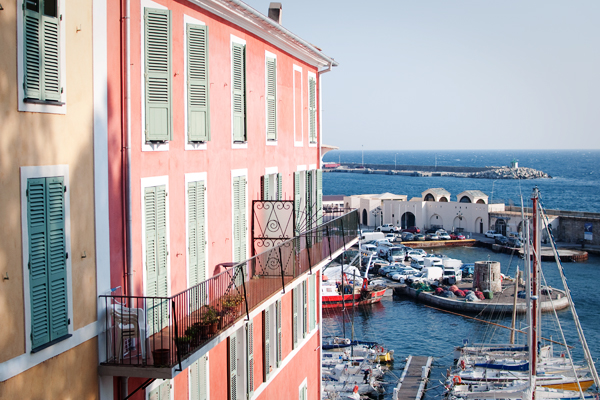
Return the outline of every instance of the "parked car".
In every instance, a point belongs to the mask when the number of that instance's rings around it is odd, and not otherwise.
[[[412,258],[410,266],[415,269],[420,270],[424,267],[424,262],[423,258],[415,257],[416,258]]]
[[[392,233],[387,233],[385,236],[385,238],[391,241],[394,241],[396,238],[396,234]]]
[[[419,234],[414,235],[414,240],[419,241],[425,241],[426,239],[425,235],[419,233]]]
[[[421,231],[418,227],[414,226],[412,226],[408,228],[402,230],[402,232],[409,232],[414,234],[417,233],[417,234],[421,232]]]
[[[508,240],[508,246],[516,248],[521,248],[522,246],[522,244],[518,237],[509,237]]]
[[[490,238],[494,238],[496,234],[496,232],[492,230],[488,230],[485,234],[486,237]]]
[[[432,241],[436,240],[440,240],[439,236],[437,234],[433,233],[430,233],[426,235],[426,240]]]
[[[500,245],[507,246],[509,243],[508,238],[502,235],[500,235],[495,237],[495,243]]]
[[[444,231],[442,232],[438,232],[437,234],[440,240],[451,240],[451,236],[446,232]]]
[[[406,253],[406,258],[404,259],[408,261],[408,260],[416,258],[421,258],[426,255],[426,252],[425,251],[421,249],[416,249],[418,250],[411,250]]]
[[[473,277],[474,271],[474,264],[472,263],[466,263],[468,264],[463,264],[463,266],[461,268],[463,277],[469,278]]]
[[[449,234],[452,240],[464,240],[467,238],[461,233],[457,232],[453,232]]]
[[[376,228],[376,231],[379,232],[397,232],[398,230],[399,229],[392,224],[385,224]]]
[[[413,241],[414,239],[414,235],[412,233],[408,232],[404,232],[401,236],[403,241]]]

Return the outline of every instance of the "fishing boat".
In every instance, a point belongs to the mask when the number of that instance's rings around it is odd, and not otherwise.
[[[550,233],[552,247],[572,313],[588,367],[577,366],[572,362],[568,345],[562,357],[554,357],[551,346],[541,347],[540,316],[538,302],[540,290],[539,275],[540,271],[540,220],[545,216],[539,202],[539,193],[536,187],[533,193],[533,227],[532,250],[530,252],[529,229],[526,228],[528,254],[534,255],[526,258],[527,285],[526,296],[528,307],[527,320],[529,328],[527,332],[528,340],[526,351],[519,350],[513,345],[488,346],[487,350],[474,351],[472,347],[458,357],[456,370],[451,374],[446,382],[448,389],[446,399],[530,399],[597,399],[597,394],[583,393],[595,383],[600,388],[600,381],[575,310],[553,238]],[[512,352],[509,357],[504,356]],[[468,346],[463,346],[466,351]]]

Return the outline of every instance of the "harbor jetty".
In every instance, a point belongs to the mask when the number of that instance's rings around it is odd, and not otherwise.
[[[423,396],[428,380],[433,359],[433,357],[421,356],[408,356],[404,370],[396,388],[394,388],[392,400],[411,399],[420,400]]]
[[[323,172],[354,173],[377,174],[412,176],[422,177],[433,176],[441,176],[484,179],[531,179],[552,178],[548,174],[532,168],[522,167],[495,166],[483,167],[449,166],[429,166],[407,165],[368,164],[350,163],[343,163],[339,164],[324,164]]]

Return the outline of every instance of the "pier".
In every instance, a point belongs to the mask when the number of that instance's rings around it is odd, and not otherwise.
[[[433,357],[419,356],[408,356],[405,367],[401,377],[396,388],[394,388],[392,399],[397,400],[411,399],[420,400],[423,396],[430,372]]]

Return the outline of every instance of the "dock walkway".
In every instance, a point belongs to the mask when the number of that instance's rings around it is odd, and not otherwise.
[[[406,400],[411,399],[420,400],[423,396],[425,388],[427,384],[433,357],[419,356],[409,356],[406,363],[403,373],[393,393],[393,400]]]

